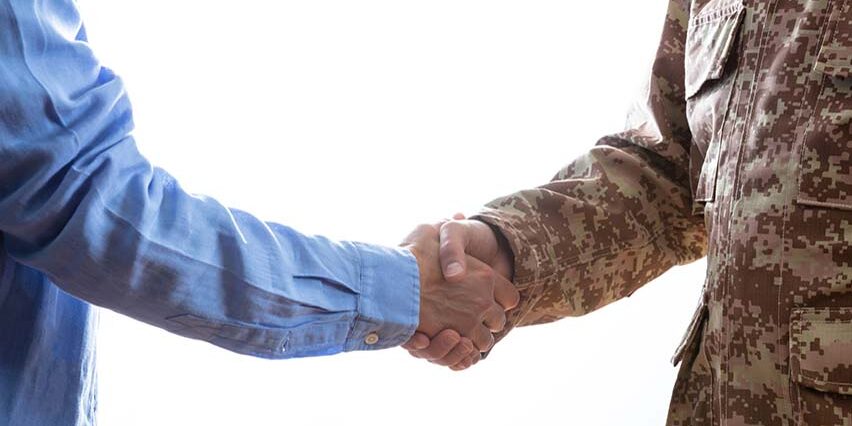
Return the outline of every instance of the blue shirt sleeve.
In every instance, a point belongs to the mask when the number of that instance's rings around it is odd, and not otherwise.
[[[72,0],[0,0],[0,205],[0,229],[7,252],[17,261],[42,271],[66,291],[79,298],[184,336],[204,340],[232,351],[267,358],[325,355],[344,351],[387,348],[404,342],[416,329],[419,312],[419,276],[416,261],[408,251],[304,235],[286,226],[262,221],[245,212],[224,207],[212,198],[189,194],[165,171],[153,167],[137,150],[132,134],[131,107],[120,79],[97,61],[87,42],[79,14]]]

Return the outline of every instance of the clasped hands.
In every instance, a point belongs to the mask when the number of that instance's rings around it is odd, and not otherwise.
[[[403,347],[416,357],[459,371],[474,365],[494,344],[494,334],[503,330],[506,324],[506,313],[519,303],[519,294],[511,282],[513,263],[512,253],[504,239],[483,222],[464,219],[463,215],[456,215],[452,220],[432,225],[420,225],[400,245],[410,250],[417,259],[420,272],[421,291],[420,322],[416,333]]]

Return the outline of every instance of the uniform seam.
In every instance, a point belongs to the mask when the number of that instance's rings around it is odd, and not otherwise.
[[[546,275],[539,276],[537,280],[523,287],[524,290],[545,286],[545,281],[550,280],[555,276],[563,273],[568,270],[590,264],[597,260],[616,254],[619,251],[626,249],[638,250],[655,244],[664,238],[665,233],[662,231],[649,238],[640,245],[634,245],[626,244],[611,246],[605,249],[601,249],[587,259],[580,261],[579,256],[572,257],[570,262],[558,259],[554,262],[560,264],[554,270]]]
[[[820,207],[828,207],[837,209],[842,210],[848,210],[852,209],[852,202],[848,203],[823,202],[799,196],[796,200],[800,204],[813,206]]]
[[[823,92],[825,87],[825,83],[828,76],[820,74],[819,86],[815,88],[809,87],[804,90],[801,98],[803,107],[797,120],[797,128],[801,128],[801,146],[799,150],[799,158],[795,161],[799,165],[797,173],[796,197],[795,198],[797,202],[827,207],[842,208],[852,208],[852,205],[829,202],[822,202],[803,197],[802,190],[804,183],[804,172],[800,164],[804,161],[807,144],[806,142],[808,136],[812,130],[810,126],[804,127],[802,125],[809,114],[805,114],[804,107],[808,98],[812,93],[816,93],[816,98],[813,107],[809,109],[811,112],[816,111],[820,103],[820,96]],[[830,25],[830,13],[831,7],[835,4],[834,0],[828,0],[826,8],[829,10],[829,16],[824,17],[821,26],[820,24],[821,32],[815,44],[814,49],[815,65],[819,60],[819,55]],[[811,79],[815,77],[812,71],[807,78]]]
[[[807,145],[807,138],[811,131],[810,126],[803,126],[808,115],[805,110],[816,111],[820,102],[819,97],[823,92],[827,76],[823,75],[819,82],[819,86],[815,88],[811,86],[804,90],[800,102],[801,106],[796,123],[796,129],[801,128],[801,145],[798,150],[793,149],[793,153],[798,153],[798,158],[791,159],[796,168],[795,193],[792,199],[799,203],[825,207],[840,208],[848,208],[852,206],[829,202],[822,202],[805,199],[802,195],[802,190],[804,183],[804,173],[802,165],[805,158],[805,152]],[[788,385],[784,387],[788,393],[790,407],[796,411],[791,414],[795,420],[802,416],[803,407],[797,384],[793,381],[791,365],[793,336],[792,331],[792,318],[788,322],[788,328],[791,328],[789,335],[787,363],[788,375]],[[825,17],[823,22],[820,26],[822,31],[814,47],[814,54],[817,59],[828,30],[830,15]],[[789,206],[790,199],[785,199],[785,218],[782,230],[782,243],[786,237],[785,233],[789,220]],[[817,94],[812,108],[807,108],[806,102],[813,92]],[[778,303],[778,317],[780,321],[781,303],[781,296],[784,284],[782,280]],[[785,267],[784,254],[782,249],[782,255],[781,272]],[[835,1],[829,0],[826,7],[830,10]],[[815,77],[812,71],[807,78],[811,79]],[[796,401],[792,400],[795,395]]]
[[[731,248],[733,235],[732,226],[737,202],[740,198],[740,170],[745,151],[740,143],[737,148],[734,166],[734,178],[732,182],[727,211],[728,221],[728,231],[727,246]],[[775,0],[770,6],[761,26],[761,31],[758,35],[758,42],[755,63],[755,68],[759,70],[762,62],[768,37],[767,24],[774,15],[779,1]],[[760,77],[760,72],[755,72],[751,79],[747,103],[742,130],[741,141],[746,138],[747,130],[752,122],[753,104],[756,93],[756,86]],[[728,380],[720,380],[720,395],[719,402],[722,406],[720,412],[723,421],[728,418],[728,408],[727,397]],[[726,377],[730,366],[728,365],[731,355],[730,336],[723,339],[724,345],[724,351],[720,350],[720,353],[723,357],[720,368]],[[726,306],[722,302],[722,321],[724,325],[723,334],[731,334],[732,321],[726,316]],[[724,278],[723,297],[728,294],[732,274],[728,272]],[[729,249],[726,258],[726,263],[730,266],[732,254]],[[742,54],[738,68],[742,67],[745,62],[746,54]],[[745,50],[744,44],[741,50]]]
[[[814,379],[800,373],[797,374],[797,378],[801,384],[807,387],[809,383],[817,385],[827,385],[841,387],[847,387],[852,386],[852,381],[848,382],[839,382],[823,380]]]

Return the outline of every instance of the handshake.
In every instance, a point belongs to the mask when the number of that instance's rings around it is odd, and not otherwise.
[[[503,330],[506,325],[506,312],[516,307],[519,302],[519,294],[510,281],[513,275],[513,254],[503,236],[495,232],[486,224],[457,214],[452,220],[432,225],[420,225],[400,245],[411,251],[417,259],[420,272],[420,310],[418,331],[402,346],[414,356],[459,371],[470,367],[481,359],[481,353],[489,350],[495,342],[494,334]]]

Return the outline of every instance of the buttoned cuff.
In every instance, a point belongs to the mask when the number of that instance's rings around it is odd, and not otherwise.
[[[407,249],[390,248],[360,243],[355,243],[360,259],[360,289],[357,309],[358,315],[347,338],[345,346],[346,351],[383,349],[397,346],[407,341],[413,334],[419,324],[420,292],[419,271],[416,259]]]

